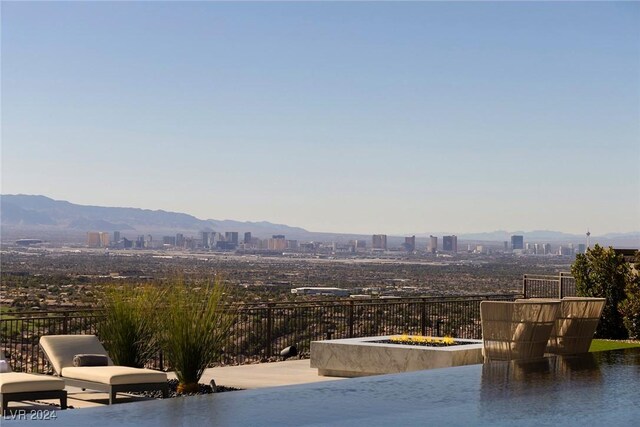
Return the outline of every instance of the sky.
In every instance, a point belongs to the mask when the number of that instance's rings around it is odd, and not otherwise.
[[[100,2],[1,2],[1,44],[2,194],[38,194],[79,204],[159,209],[188,213],[202,219],[262,220],[325,232],[407,234],[437,231],[461,233],[500,230],[552,230],[583,234],[589,228],[594,235],[640,230],[640,4],[635,2],[591,3],[567,2],[522,3],[358,2],[354,3]]]

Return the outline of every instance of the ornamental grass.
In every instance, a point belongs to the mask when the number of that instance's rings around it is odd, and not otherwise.
[[[102,302],[102,307],[105,311],[105,316],[98,324],[98,334],[114,363],[118,365],[142,368],[158,352],[157,328],[157,320],[156,315],[158,306],[162,303],[164,292],[160,287],[149,285],[112,285],[107,287]]]
[[[184,280],[176,280],[171,286],[166,298],[167,302],[166,308],[162,314],[162,327],[161,336],[162,346],[166,358],[171,367],[175,372],[179,382],[177,393],[190,393],[198,390],[198,383],[205,369],[220,359],[221,351],[226,338],[235,318],[232,312],[223,306],[224,286],[220,280],[201,286],[196,287],[185,284]]]

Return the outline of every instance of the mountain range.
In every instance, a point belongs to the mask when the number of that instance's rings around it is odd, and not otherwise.
[[[0,195],[0,217],[3,236],[11,238],[18,237],[37,237],[38,233],[42,235],[65,235],[83,238],[87,231],[119,231],[124,235],[135,236],[141,234],[164,235],[174,235],[178,233],[195,236],[202,231],[228,231],[251,232],[254,236],[262,238],[269,237],[274,234],[284,234],[290,239],[325,241],[345,241],[351,239],[371,239],[370,235],[313,232],[297,227],[263,221],[259,222],[244,222],[231,220],[199,219],[191,215],[183,213],[135,208],[90,206],[73,204],[67,201],[56,200],[40,195]],[[534,242],[550,242],[581,243],[585,241],[585,235],[576,235],[553,231],[540,230],[531,232],[502,230],[492,232],[459,234],[457,239],[472,242],[498,242],[509,241],[511,235],[518,234],[525,236],[525,241]],[[630,247],[640,246],[640,232],[591,236],[592,242],[599,241],[603,244],[617,244]],[[439,236],[450,233],[430,233],[417,233],[418,240],[424,240],[431,234]],[[402,238],[390,236],[390,244]]]

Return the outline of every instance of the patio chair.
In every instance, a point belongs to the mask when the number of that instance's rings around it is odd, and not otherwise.
[[[571,355],[584,353],[588,352],[605,304],[606,298],[578,297],[564,297],[560,302],[560,309],[555,323],[550,335],[546,350],[547,353]],[[543,299],[530,299],[540,301]]]
[[[67,392],[64,390],[65,384],[63,380],[51,376],[18,372],[11,372],[10,365],[5,359],[3,352],[0,350],[0,360],[5,361],[2,365],[6,366],[8,372],[4,372],[0,373],[0,403],[2,410],[2,416],[7,412],[9,401],[31,401],[43,399],[59,399],[61,409],[67,409]]]
[[[161,390],[163,398],[168,396],[168,386],[166,373],[154,370],[121,366],[115,366],[104,348],[95,335],[49,335],[40,338],[40,346],[58,376],[62,377],[68,385],[109,393],[109,404],[115,403],[117,392],[146,391]],[[92,356],[99,355],[106,356],[107,366],[74,366],[74,356],[87,354]]]
[[[560,301],[542,301],[520,300],[515,302],[501,301],[482,301],[480,305],[484,355],[485,361],[496,360],[530,360],[542,358],[559,310]]]

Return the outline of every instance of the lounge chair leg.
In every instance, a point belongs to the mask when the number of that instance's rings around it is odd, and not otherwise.
[[[112,389],[109,393],[109,405],[114,404],[116,399],[116,394],[117,392],[113,390]]]
[[[2,408],[2,414],[1,414],[3,417],[8,409],[8,400],[4,399],[0,393],[0,404]]]
[[[163,386],[161,390],[162,392],[162,398],[167,398],[169,394],[168,392],[169,390],[168,384],[164,386]]]
[[[65,392],[60,398],[60,406],[61,410],[66,410],[67,408],[67,395]]]

